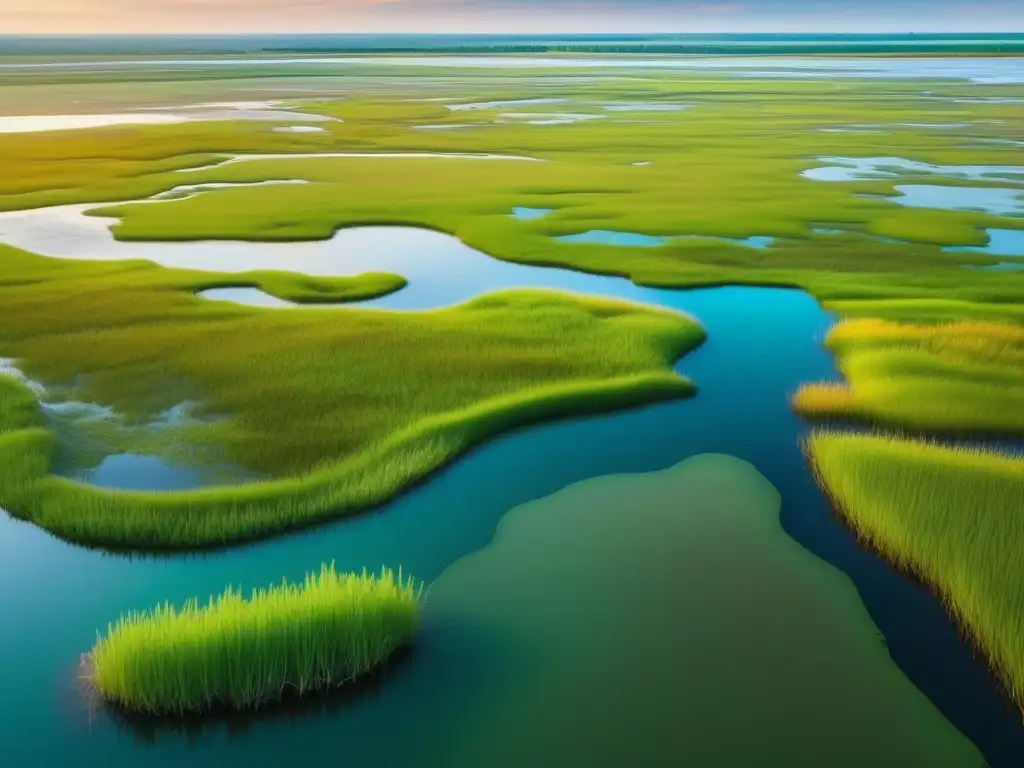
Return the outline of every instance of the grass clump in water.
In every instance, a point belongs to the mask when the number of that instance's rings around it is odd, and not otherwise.
[[[107,635],[99,639],[88,657],[91,683],[105,700],[128,710],[154,714],[177,714],[224,706],[237,709],[253,708],[290,693],[302,695],[339,686],[374,670],[401,647],[411,642],[417,628],[421,587],[386,568],[379,577],[366,574],[342,574],[325,564],[318,573],[308,573],[303,583],[287,583],[254,591],[249,599],[231,587],[203,607],[194,599],[178,609],[166,603],[148,612],[131,612],[109,627]]]
[[[961,622],[987,656],[1017,704],[1024,707],[1024,570],[1020,563],[1024,545],[1024,459],[971,449],[949,447],[891,436],[871,436],[822,431],[810,436],[806,446],[820,481],[840,511],[862,539],[901,569],[916,574],[935,588],[952,614]]]

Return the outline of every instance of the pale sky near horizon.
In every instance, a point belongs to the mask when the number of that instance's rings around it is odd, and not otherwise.
[[[205,33],[399,32],[506,33],[629,32],[804,32],[913,32],[956,31],[999,32],[1024,31],[1024,0],[750,0],[0,0],[0,33],[67,34],[129,33],[144,34]]]

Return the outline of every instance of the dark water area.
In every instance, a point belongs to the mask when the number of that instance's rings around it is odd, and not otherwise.
[[[786,399],[802,382],[835,378],[832,361],[820,343],[833,320],[808,295],[792,290],[733,287],[679,292],[639,288],[625,281],[577,274],[573,289],[681,309],[702,320],[709,333],[709,342],[682,360],[677,368],[699,386],[697,397],[599,417],[564,421],[523,430],[488,443],[381,510],[323,528],[222,553],[176,558],[126,558],[71,547],[26,524],[0,518],[0,612],[5,618],[0,647],[7,678],[0,694],[0,738],[8,764],[174,766],[279,765],[295,758],[343,760],[357,766],[431,766],[441,744],[457,742],[462,715],[472,712],[486,692],[470,681],[515,676],[515,639],[484,632],[467,617],[450,619],[431,615],[429,600],[421,640],[404,666],[369,694],[323,710],[269,713],[250,725],[215,723],[189,731],[152,725],[142,730],[86,708],[69,690],[78,656],[92,645],[96,632],[123,612],[220,592],[228,583],[248,588],[302,575],[327,560],[342,570],[393,566],[429,583],[460,558],[486,547],[503,515],[514,507],[552,494],[572,483],[601,475],[662,470],[698,453],[722,453],[750,462],[782,494],[782,526],[797,542],[850,575],[903,673],[997,766],[1018,766],[1024,753],[1024,728],[939,605],[925,590],[860,549],[836,519],[806,469],[799,443],[807,428],[791,413]]]
[[[846,768],[919,765],[978,768],[982,757],[902,674],[890,658],[851,581],[791,539],[779,525],[780,495],[750,464],[719,454],[702,454],[660,472],[597,477],[506,513],[492,545],[450,567],[430,589],[434,615],[470,615],[477,624],[516,639],[519,653],[494,668],[516,667],[516,681],[492,687],[472,714],[461,718],[470,730],[440,763],[449,766],[671,766]]]

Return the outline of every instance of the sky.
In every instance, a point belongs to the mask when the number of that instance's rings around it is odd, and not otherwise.
[[[314,32],[589,33],[598,32],[845,32],[1024,31],[1024,0],[749,0],[0,0],[0,33],[67,34],[124,33],[128,34]]]

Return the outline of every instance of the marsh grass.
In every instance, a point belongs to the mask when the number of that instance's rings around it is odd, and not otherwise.
[[[934,588],[948,608],[984,652],[1018,706],[1024,707],[1024,570],[1021,566],[1021,554],[1024,550],[1024,457],[946,446],[889,435],[860,435],[831,431],[817,431],[807,440],[806,447],[818,478],[842,514],[864,542],[902,570],[914,574]]]
[[[163,269],[142,263],[103,264],[57,262],[10,249],[0,249],[7,270],[0,278],[0,345],[34,380],[64,384],[69,398],[108,406],[128,420],[144,422],[182,402],[195,403],[196,436],[220,461],[264,475],[266,482],[177,493],[135,493],[101,490],[51,476],[57,448],[25,386],[10,377],[0,380],[0,506],[67,539],[106,548],[170,549],[221,546],[328,520],[377,506],[491,436],[541,421],[691,395],[693,386],[671,370],[675,360],[704,340],[704,329],[685,315],[619,302],[532,291],[495,293],[455,308],[419,313],[356,310],[297,309],[283,313],[196,300],[192,292],[222,276]]]
[[[64,203],[108,202],[120,239],[304,240],[328,238],[341,226],[400,223],[448,232],[497,259],[629,277],[639,284],[664,287],[746,284],[799,287],[851,314],[867,312],[891,319],[1022,321],[1024,275],[959,268],[996,262],[983,254],[944,253],[940,245],[982,243],[982,227],[1020,227],[1020,221],[978,213],[905,208],[855,194],[890,195],[898,179],[826,185],[799,177],[822,156],[897,156],[946,165],[1009,162],[999,148],[966,149],[955,132],[903,129],[874,134],[826,133],[817,129],[870,122],[948,122],[969,115],[979,121],[975,133],[1019,131],[1021,116],[998,105],[957,105],[914,98],[924,83],[854,81],[794,82],[647,72],[643,80],[578,82],[544,88],[543,94],[593,102],[696,99],[694,109],[557,126],[497,125],[490,110],[459,112],[405,98],[456,97],[466,101],[537,95],[509,72],[422,71],[387,69],[387,94],[368,92],[346,101],[311,102],[302,106],[344,119],[321,134],[280,134],[259,123],[225,122],[9,135],[0,147],[0,211]],[[103,492],[50,477],[54,440],[32,417],[24,392],[0,401],[0,505],[71,540],[108,547],[169,548],[221,545],[317,522],[376,505],[498,432],[540,420],[686,395],[693,389],[668,368],[704,338],[696,324],[664,313],[563,297],[510,295],[433,313],[271,312],[195,300],[190,294],[207,287],[251,285],[282,298],[312,303],[363,298],[398,289],[401,277],[312,278],[276,273],[232,275],[164,270],[138,263],[59,262],[0,247],[0,354],[15,358],[34,379],[68,386],[75,397],[141,419],[187,400],[218,420],[202,433],[227,461],[274,478],[248,487],[165,495]],[[902,342],[892,364],[911,373],[877,395],[851,404],[846,392],[819,392],[817,410],[857,409],[893,421],[931,401],[1005,422],[1018,404],[1015,395],[998,395],[994,410],[982,402],[1012,375],[953,360],[937,376],[959,365],[979,380],[950,376],[933,397],[924,350]],[[764,252],[710,241],[682,241],[655,248],[572,247],[556,241],[555,234],[608,228],[642,233],[779,238]],[[547,162],[494,163],[469,159],[279,159],[215,166],[229,154],[335,151],[496,153],[533,156]],[[185,177],[191,183],[305,180],[311,184],[225,189],[152,206],[124,203],[178,187]],[[524,205],[557,209],[540,221],[515,221],[507,212]],[[831,222],[856,231],[836,238],[813,237],[810,222]],[[419,131],[421,122],[478,122],[466,131]],[[943,93],[972,95],[976,85],[943,83]],[[912,241],[904,245],[877,242],[872,231]],[[30,89],[7,85],[5,92],[31,96]],[[532,74],[567,75],[555,68]]]
[[[804,385],[793,397],[794,409],[810,419],[859,419],[907,429],[1018,434],[1024,432],[1024,326],[1013,323],[966,319],[925,325],[865,318],[844,321],[830,331],[826,344],[835,354],[847,384],[821,383]]]
[[[193,599],[180,608],[165,603],[149,611],[129,613],[110,626],[93,648],[87,659],[88,680],[103,699],[126,710],[155,714],[196,712],[219,706],[240,709],[257,707],[291,692],[301,696],[343,685],[373,671],[400,648],[411,643],[417,628],[421,586],[386,568],[379,577],[366,574],[339,574],[332,565],[324,565],[301,583],[285,583],[254,591],[247,597],[232,587],[203,606]]]

